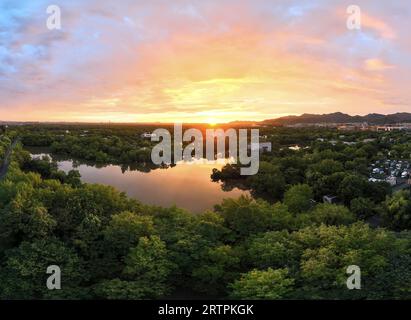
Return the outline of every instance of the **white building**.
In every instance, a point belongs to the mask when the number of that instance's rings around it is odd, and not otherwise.
[[[333,195],[327,195],[323,196],[323,202],[326,203],[333,204],[338,203],[338,197]]]
[[[390,176],[386,178],[386,182],[390,184],[392,186],[393,186],[397,185],[397,178],[393,176]]]
[[[298,151],[302,148],[300,146],[296,145],[294,146],[290,146],[289,149],[294,151]]]
[[[272,151],[272,147],[271,142],[262,142],[258,143],[252,143],[251,146],[251,150],[260,150],[260,152],[270,152]]]
[[[146,132],[140,135],[142,136],[140,137],[145,138],[150,138],[150,140],[153,136],[153,138],[158,136],[154,133],[150,133]]]

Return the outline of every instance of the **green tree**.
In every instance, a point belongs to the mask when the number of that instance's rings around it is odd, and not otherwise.
[[[105,280],[95,286],[94,290],[95,294],[98,298],[101,298],[113,300],[135,300],[146,299],[148,295],[151,295],[152,291],[156,289],[156,283],[149,289],[138,281],[127,281],[116,278],[111,280]]]
[[[345,206],[325,203],[317,205],[311,212],[307,213],[307,216],[309,216],[309,220],[317,224],[334,225],[349,224],[355,222],[355,217],[353,213],[347,208]]]
[[[383,214],[383,220],[385,225],[395,230],[409,230],[411,227],[411,195],[410,191],[403,190],[396,193],[391,197],[386,200],[385,205],[386,209]]]
[[[371,200],[367,198],[361,197],[357,197],[359,198],[354,198],[350,203],[350,208],[353,213],[360,219],[364,219],[369,218],[376,214],[376,207],[375,203]]]
[[[36,199],[33,186],[26,184],[20,186],[20,190],[5,208],[0,216],[0,243],[6,247],[10,244],[13,245],[19,245],[20,242],[26,240],[31,240],[37,238],[43,238],[51,234],[56,225],[56,222],[42,203]]]
[[[310,170],[316,172],[320,173],[320,174],[325,176],[327,175],[331,175],[331,174],[344,171],[344,169],[342,163],[338,161],[331,159],[325,159],[311,166]]]
[[[173,264],[168,259],[168,254],[165,243],[157,236],[152,236],[150,237],[141,237],[136,247],[131,249],[125,260],[126,265],[123,272],[126,278],[137,279],[140,281],[144,281],[148,284],[152,282],[160,283],[165,281],[170,273]]]
[[[284,203],[292,213],[297,214],[309,210],[311,206],[311,201],[313,198],[313,193],[312,189],[309,185],[303,184],[299,184],[294,186],[293,186],[285,193],[284,198]]]
[[[356,175],[347,175],[342,181],[338,189],[338,195],[344,202],[344,203],[349,205],[351,201],[355,198],[363,196],[367,187],[367,181],[363,178]]]
[[[195,287],[198,291],[210,294],[220,294],[225,292],[228,283],[234,280],[239,274],[238,269],[241,258],[239,252],[229,245],[223,245],[217,247],[208,249],[203,256],[201,262],[193,271],[192,276],[195,282]]]
[[[284,268],[293,269],[297,269],[301,252],[300,248],[292,240],[288,231],[284,230],[280,231],[275,231],[269,232],[250,238],[247,243],[247,261],[249,266],[258,269],[266,269],[270,267],[276,269]]]
[[[130,248],[138,244],[140,238],[149,236],[155,233],[152,217],[139,215],[133,212],[126,211],[112,216],[109,224],[104,231],[104,236],[110,247],[117,256],[125,256],[128,252]]]
[[[80,187],[82,184],[81,179],[81,175],[79,171],[75,170],[70,170],[67,175],[65,181],[66,179],[66,183],[67,183],[74,187]]]
[[[96,286],[95,291],[97,295],[103,298],[114,299],[155,299],[163,296],[168,293],[170,289],[167,280],[170,275],[172,270],[175,266],[169,259],[168,253],[164,242],[161,241],[159,237],[155,236],[148,237],[141,237],[137,246],[131,249],[125,260],[125,266],[119,278],[103,281]]]
[[[260,162],[259,171],[258,173],[250,178],[252,194],[257,197],[261,197],[270,201],[274,202],[282,199],[283,194],[285,190],[285,179],[279,168],[279,167],[267,162]]]
[[[232,290],[231,297],[235,299],[255,299],[274,300],[286,298],[291,291],[294,284],[294,280],[288,276],[288,269],[278,269],[274,270],[269,268],[265,271],[253,270],[247,273],[243,274],[239,280],[237,280],[230,286]]]
[[[46,281],[49,276],[46,272],[49,265],[58,265],[62,271],[61,286],[68,296],[71,290],[76,290],[81,289],[82,282],[88,278],[84,272],[81,261],[74,251],[68,248],[61,242],[50,238],[46,240],[36,240],[30,243],[25,241],[18,247],[6,252],[6,255],[0,271],[0,294],[3,299],[37,299],[57,297],[62,297],[56,290],[50,291],[46,286]]]
[[[267,202],[260,200],[255,201],[248,197],[241,197],[237,199],[224,199],[221,205],[216,206],[216,210],[224,219],[224,225],[233,232],[234,239],[243,239],[251,234],[286,227],[286,221],[290,221],[290,216],[286,209],[278,205],[274,206],[269,205]]]

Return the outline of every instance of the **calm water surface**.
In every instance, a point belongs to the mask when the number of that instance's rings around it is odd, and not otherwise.
[[[59,160],[55,157],[60,170],[67,172],[73,169],[78,170],[82,177],[82,182],[110,185],[121,191],[125,192],[130,196],[146,204],[168,207],[174,205],[187,209],[193,212],[198,213],[208,209],[212,209],[214,205],[219,203],[225,198],[236,198],[242,195],[248,195],[249,193],[236,188],[230,191],[222,191],[220,183],[212,182],[210,177],[213,168],[221,168],[223,164],[192,164],[184,163],[178,164],[174,167],[166,169],[156,169],[149,172],[132,171],[128,170],[122,173],[122,168],[117,165],[111,165],[99,168],[94,165],[80,164],[79,165],[72,160]],[[45,153],[35,149],[29,149],[33,157],[39,157],[46,155],[53,158],[50,154]]]

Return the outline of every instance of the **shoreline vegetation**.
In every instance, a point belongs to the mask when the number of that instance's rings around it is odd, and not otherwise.
[[[20,135],[22,142],[14,150],[7,175],[0,185],[0,298],[19,299],[156,299],[173,296],[186,289],[195,297],[208,297],[244,299],[411,299],[411,293],[411,196],[408,189],[394,193],[386,182],[369,182],[368,177],[371,163],[387,158],[408,159],[411,151],[408,137],[397,133],[356,132],[344,133],[329,129],[261,128],[260,134],[273,144],[273,152],[261,154],[260,171],[256,176],[239,178],[237,168],[231,164],[210,173],[215,181],[223,181],[223,188],[239,182],[254,196],[224,200],[213,209],[197,215],[176,207],[165,208],[145,205],[108,186],[84,184],[77,171],[61,172],[51,161],[31,159],[29,153],[23,150],[22,145],[54,146],[54,151],[71,149],[89,159],[110,161],[106,156],[125,160],[134,146],[149,148],[145,140],[135,139],[141,133],[127,128],[100,128],[74,127],[67,129],[33,126],[12,129],[1,140],[0,157],[10,141],[10,136]],[[49,291],[46,287],[46,267],[57,264],[62,270],[62,290]],[[357,264],[361,269],[362,290],[348,290],[346,268]],[[323,196],[332,194],[338,198],[338,203],[323,203]],[[298,144],[299,150],[289,149]]]

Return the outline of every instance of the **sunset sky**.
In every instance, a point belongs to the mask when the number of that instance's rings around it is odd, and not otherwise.
[[[261,120],[289,114],[343,112],[351,114],[411,112],[411,2],[403,0],[352,0],[348,1],[312,0],[194,0],[156,1],[120,0],[114,1],[92,0],[51,1],[41,0],[0,0],[0,120],[37,121],[148,122],[225,122],[235,120]],[[347,30],[347,7],[352,4],[360,6],[362,13],[362,30]],[[48,30],[46,7],[52,4],[61,6],[62,30]]]

